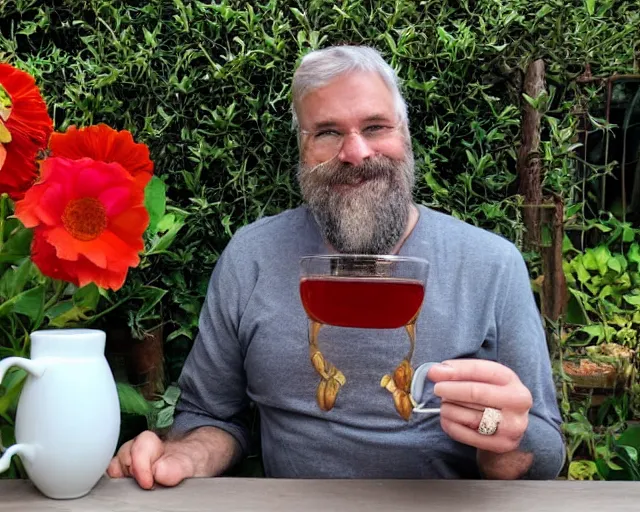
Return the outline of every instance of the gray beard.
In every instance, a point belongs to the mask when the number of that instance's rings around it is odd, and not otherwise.
[[[299,164],[298,178],[303,198],[317,221],[324,237],[337,252],[349,254],[389,254],[399,241],[405,231],[412,202],[412,193],[415,180],[413,154],[408,148],[405,160],[399,161],[380,156],[373,157],[356,167],[333,160],[312,168]],[[362,179],[367,180],[356,188],[342,191],[332,190],[332,186],[353,184]]]

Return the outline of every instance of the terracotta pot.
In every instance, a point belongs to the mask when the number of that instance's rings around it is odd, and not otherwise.
[[[614,364],[594,362],[588,359],[580,359],[578,364],[567,361],[562,362],[564,371],[572,380],[577,387],[595,389],[599,388],[606,389],[610,389],[615,388],[618,381],[618,372]]]

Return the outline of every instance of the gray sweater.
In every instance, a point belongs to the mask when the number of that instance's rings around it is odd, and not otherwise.
[[[232,434],[246,453],[249,448],[248,408],[251,401],[259,410],[264,470],[268,477],[309,478],[480,478],[475,460],[476,449],[451,440],[441,428],[438,415],[413,414],[408,423],[396,413],[391,394],[379,385],[382,376],[392,371],[408,352],[409,344],[405,330],[366,330],[325,327],[320,331],[319,346],[325,356],[347,377],[332,411],[321,411],[316,402],[316,389],[320,379],[309,361],[308,321],[299,296],[299,258],[304,255],[329,253],[314,219],[304,206],[259,220],[237,231],[214,267],[200,321],[199,333],[178,381],[182,391],[173,428],[178,435],[202,426],[216,426]],[[398,254],[426,258],[430,265],[425,298],[417,326],[417,339],[413,363],[414,368],[425,362],[457,358],[479,358],[497,361],[513,369],[534,396],[528,427],[520,449],[534,453],[534,463],[526,478],[554,479],[561,470],[565,455],[554,384],[541,319],[533,297],[525,262],[514,244],[496,235],[420,205],[420,219]]]

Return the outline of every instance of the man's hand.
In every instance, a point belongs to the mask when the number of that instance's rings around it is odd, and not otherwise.
[[[165,449],[165,443],[154,433],[150,431],[145,431],[133,439],[123,444],[109,466],[107,472],[111,478],[133,477],[143,489],[151,489],[155,483],[166,486],[175,486],[185,479],[195,476],[194,463],[185,454],[175,453]]]
[[[224,431],[211,427],[204,427],[196,430],[182,440],[164,442],[153,432],[145,431],[132,440],[123,444],[107,469],[107,473],[111,478],[133,477],[143,489],[151,489],[156,483],[167,487],[176,486],[186,478],[217,476],[229,467],[237,458],[240,452],[239,446],[233,437]]]
[[[516,451],[527,428],[529,411],[532,406],[532,395],[512,370],[498,363],[485,360],[461,360],[448,360],[430,369],[428,379],[436,383],[434,393],[441,398],[441,426],[450,437],[460,442],[494,454],[503,454]],[[494,435],[483,435],[477,432],[484,410],[488,407],[500,410],[502,418]]]

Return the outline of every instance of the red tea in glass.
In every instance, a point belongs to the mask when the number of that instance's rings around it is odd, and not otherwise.
[[[302,303],[310,319],[321,324],[346,327],[381,329],[391,329],[404,327],[412,321],[419,311],[424,298],[424,282],[417,280],[408,279],[353,277],[313,276],[301,278],[300,291]]]

